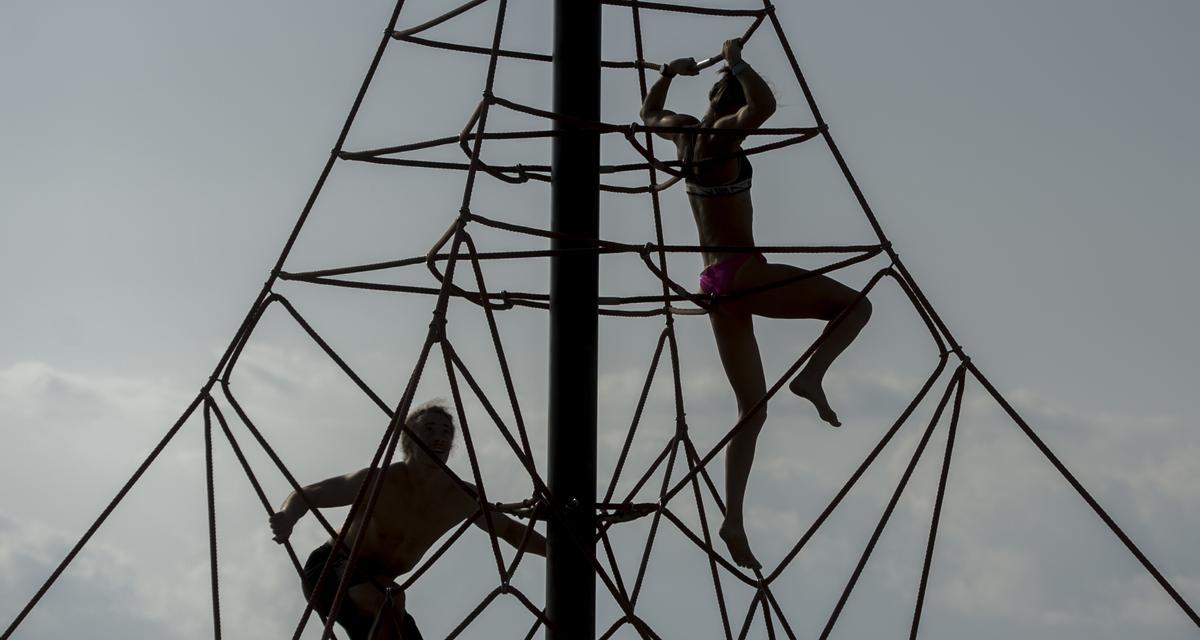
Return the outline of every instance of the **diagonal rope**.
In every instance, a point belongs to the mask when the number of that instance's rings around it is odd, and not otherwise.
[[[820,636],[821,640],[826,640],[832,632],[835,625],[875,548],[929,441],[955,388],[961,385],[966,368],[961,365],[954,373],[951,381],[941,398],[916,448],[855,567]]]
[[[940,518],[957,431],[966,381],[965,377],[960,377],[956,389],[951,421],[949,426],[942,467],[940,473],[934,507],[931,518],[930,530],[922,570],[910,633],[910,640],[916,640],[929,578]]]

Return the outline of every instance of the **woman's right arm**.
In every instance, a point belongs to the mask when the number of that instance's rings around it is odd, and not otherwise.
[[[281,543],[289,537],[296,522],[306,514],[310,508],[321,508],[347,506],[352,503],[361,484],[367,476],[367,469],[363,469],[350,474],[329,478],[302,488],[303,496],[294,491],[287,496],[278,512],[272,515],[269,520],[276,541]]]
[[[723,48],[724,59],[733,72],[743,90],[747,103],[731,118],[723,118],[715,126],[726,126],[732,128],[758,128],[776,111],[776,102],[774,94],[761,76],[742,59],[740,38],[725,41]]]
[[[655,122],[671,112],[664,109],[666,98],[673,76],[663,73],[650,88],[640,110],[640,118],[649,126],[657,126]]]

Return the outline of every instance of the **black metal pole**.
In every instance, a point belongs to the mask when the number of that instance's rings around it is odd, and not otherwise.
[[[587,640],[595,638],[595,576],[593,571],[596,491],[598,279],[598,253],[582,252],[551,258],[548,472],[549,488],[557,503],[548,522],[547,591],[547,616],[554,626],[546,632],[548,640]],[[553,110],[589,123],[600,120],[600,56],[601,6],[599,0],[555,0],[553,87]],[[565,133],[554,138],[552,157],[551,229],[580,238],[597,238],[599,229],[599,133],[574,123],[555,122],[555,129]],[[554,239],[552,249],[587,247],[588,241]]]

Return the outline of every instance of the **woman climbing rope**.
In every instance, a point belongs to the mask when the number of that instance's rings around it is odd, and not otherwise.
[[[695,132],[658,134],[675,142],[702,247],[746,247],[743,251],[714,250],[701,252],[705,266],[700,275],[700,290],[718,300],[709,316],[721,361],[737,400],[740,418],[746,422],[729,443],[726,455],[726,515],[720,533],[737,565],[755,569],[761,568],[748,544],[743,521],[744,498],[757,438],[766,418],[766,404],[752,415],[747,415],[766,393],[765,377],[753,326],[753,317],[833,319],[846,311],[845,317],[829,331],[808,362],[788,386],[793,393],[814,403],[820,418],[833,426],[841,426],[836,414],[829,405],[821,382],[830,364],[852,342],[871,316],[871,304],[864,298],[853,305],[859,293],[821,274],[774,287],[770,286],[806,274],[805,269],[771,262],[753,249],[751,186],[752,167],[740,148],[744,137],[735,133]],[[700,129],[752,129],[760,127],[775,111],[774,95],[761,77],[742,59],[740,39],[725,41],[722,52],[726,65],[709,93],[709,107],[702,119],[664,109],[664,102],[674,75],[699,75],[699,68],[692,58],[677,59],[663,67],[661,76],[649,91],[641,108],[641,117],[648,126],[693,127]],[[721,297],[760,288],[764,290],[739,296]]]

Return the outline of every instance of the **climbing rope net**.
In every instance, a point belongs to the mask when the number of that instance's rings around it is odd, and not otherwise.
[[[669,277],[667,254],[701,252],[700,246],[670,245],[664,241],[660,194],[681,179],[681,162],[657,159],[652,136],[684,128],[576,121],[493,93],[500,58],[553,62],[550,55],[501,48],[508,0],[472,0],[432,20],[400,31],[396,28],[404,2],[399,0],[335,145],[269,277],[206,384],[0,637],[8,639],[195,411],[202,412],[205,438],[212,607],[215,638],[221,637],[213,458],[213,424],[222,431],[267,514],[273,507],[221,407],[230,408],[293,489],[306,501],[300,484],[264,436],[231,387],[231,377],[260,319],[271,307],[279,306],[390,420],[368,467],[374,471],[391,464],[421,377],[439,350],[471,469],[474,488],[433,457],[478,503],[476,514],[452,531],[400,585],[406,590],[439,561],[477,519],[484,519],[499,582],[445,637],[456,638],[500,596],[514,597],[532,618],[527,640],[550,623],[543,610],[511,582],[529,543],[528,532],[510,562],[502,556],[492,517],[500,512],[532,521],[557,517],[550,490],[537,467],[495,313],[519,307],[548,309],[548,294],[489,290],[483,272],[487,262],[588,252],[637,255],[662,289],[657,296],[600,297],[600,315],[664,318],[631,424],[597,513],[595,538],[573,543],[598,550],[592,563],[596,576],[621,613],[599,636],[608,639],[627,626],[640,638],[661,638],[670,631],[654,628],[637,612],[648,563],[661,523],[669,523],[706,556],[724,639],[746,638],[754,621],[760,619],[768,638],[798,637],[772,588],[939,381],[953,359],[955,363],[924,431],[820,633],[822,640],[831,634],[938,424],[949,407],[949,425],[910,630],[912,639],[918,634],[967,377],[976,380],[1199,628],[1200,617],[973,363],[921,291],[888,240],[826,126],[770,0],[755,9],[718,9],[633,0],[601,0],[602,4],[631,11],[636,60],[602,62],[602,67],[635,71],[643,100],[647,92],[647,75],[660,67],[644,59],[641,19],[643,11],[687,13],[750,21],[741,39],[746,43],[769,22],[811,111],[817,126],[744,130],[687,129],[709,133],[782,139],[744,149],[750,156],[822,138],[879,241],[874,244],[838,246],[762,246],[751,249],[767,254],[824,254],[838,259],[797,277],[760,288],[719,296],[699,296]],[[927,329],[938,355],[936,366],[907,405],[790,550],[770,570],[742,571],[715,550],[705,493],[723,514],[725,506],[707,467],[746,423],[740,420],[703,453],[692,439],[685,416],[675,317],[704,314],[723,301],[849,267],[882,255],[890,262],[871,277],[855,302],[863,299],[885,278],[895,282]],[[649,196],[655,239],[645,245],[576,237],[479,215],[473,208],[472,193],[481,173],[506,183],[550,182],[550,166],[490,164],[481,155],[485,141],[550,138],[556,131],[488,131],[491,110],[506,109],[552,123],[557,121],[624,139],[644,160],[638,163],[601,165],[601,174],[646,175],[645,185],[600,184],[601,191]],[[304,272],[285,271],[284,265],[337,160],[465,172],[466,182],[459,214],[425,256]],[[345,142],[388,45],[394,41],[488,57],[483,96],[459,135],[364,151],[345,150]],[[281,281],[432,296],[435,300],[430,326],[398,406],[391,406],[364,381],[275,286]],[[457,352],[446,331],[449,300],[466,300],[482,309],[514,420],[511,428]],[[472,428],[464,411],[464,383],[532,481],[533,495],[516,502],[490,502]],[[670,369],[676,418],[674,431],[625,495],[617,493],[653,382],[665,359]],[[421,37],[421,33],[490,2],[498,6],[490,48]],[[479,252],[470,231],[472,226],[569,243],[566,249],[496,252]],[[611,528],[638,518],[650,518],[650,530],[633,576],[621,571],[610,535]],[[347,276],[423,264],[437,284],[425,287],[351,280]],[[744,416],[754,415],[796,374],[844,314],[835,319]],[[345,522],[374,511],[382,485],[377,479],[362,483]],[[745,612],[733,611],[721,577],[744,583],[754,593]],[[456,145],[462,150],[465,162],[445,162],[406,157],[412,152]],[[311,510],[323,529],[356,559],[361,539],[344,540],[316,508]],[[677,510],[681,495],[691,492],[700,526],[689,525]],[[662,479],[652,501],[636,502],[657,471]],[[310,601],[292,636],[299,639],[314,611]],[[342,606],[349,584],[343,576],[334,599],[333,612]],[[283,545],[297,573],[302,564],[290,542]],[[332,614],[325,622],[321,638],[335,637]],[[466,268],[472,285],[455,284],[457,271]],[[704,247],[708,250],[745,251],[737,247]],[[322,581],[334,563],[325,563]]]

